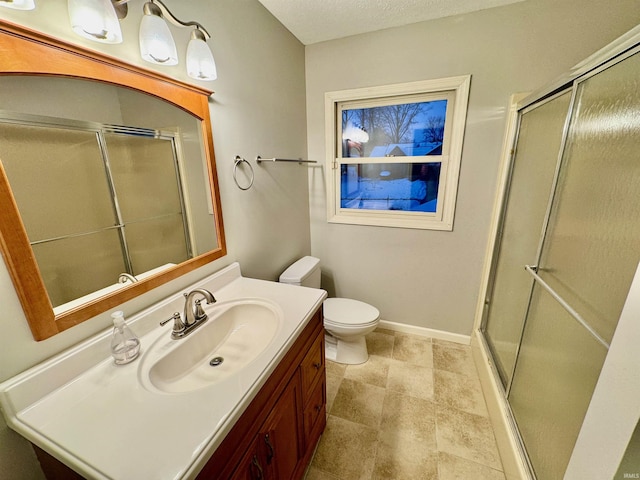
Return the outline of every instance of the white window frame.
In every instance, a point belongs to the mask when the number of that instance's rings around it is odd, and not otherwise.
[[[331,223],[337,223],[451,231],[453,226],[459,173],[471,76],[465,75],[438,79],[390,85],[329,92],[325,92],[325,117],[327,200],[327,220]],[[338,139],[341,143],[342,119],[341,112],[345,105],[361,105],[376,106],[389,104],[393,97],[402,97],[411,95],[424,95],[430,99],[448,99],[445,123],[445,135],[444,144],[448,144],[448,154],[432,155],[417,157],[385,157],[343,158]],[[373,210],[342,208],[340,198],[341,165],[357,163],[429,163],[441,162],[436,213],[393,210]]]

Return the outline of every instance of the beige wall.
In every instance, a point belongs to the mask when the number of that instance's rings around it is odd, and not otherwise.
[[[333,282],[324,282],[337,293],[362,299],[379,306],[385,319],[466,334],[470,332],[485,247],[508,96],[513,92],[535,89],[639,22],[636,0],[620,0],[616,2],[531,0],[511,6],[312,46],[306,49],[308,115],[305,129],[305,49],[254,0],[196,0],[169,3],[178,18],[199,20],[211,33],[220,78],[210,85],[216,91],[210,103],[229,256],[122,306],[127,313],[138,311],[166,295],[238,259],[245,275],[274,280],[288,262],[311,251],[320,257]],[[307,157],[319,159],[324,159],[323,95],[324,91],[472,73],[473,77],[455,227],[451,233],[326,224],[322,169],[309,168],[310,192],[305,168],[297,165],[254,165],[256,176],[253,189],[240,191],[232,181],[233,157],[239,154],[252,162],[255,156]],[[0,382],[104,328],[110,324],[107,313],[43,342],[33,342],[6,268],[0,263],[0,329]],[[90,45],[69,32],[65,0],[39,0],[36,12],[0,11],[0,16],[147,67],[137,54],[137,27],[143,0],[131,0],[129,16],[123,22],[125,43],[115,46]],[[39,478],[39,469],[27,443],[0,421],[0,477],[18,480]],[[188,79],[179,66],[161,70],[184,80]],[[174,31],[177,41],[184,46],[189,33]],[[309,230],[309,203],[311,212],[311,242]]]
[[[471,74],[471,88],[453,232],[427,231],[333,224],[326,223],[325,181],[319,171],[312,171],[310,178],[310,197],[312,253],[322,260],[324,286],[333,294],[359,299],[377,306],[385,320],[467,335],[471,334],[495,191],[498,165],[510,94],[539,88],[640,22],[640,11],[635,0],[608,2],[593,0],[529,0],[518,4],[307,46],[306,55],[308,148],[310,158],[325,159],[323,94],[330,91]]]
[[[298,256],[310,253],[307,170],[294,165],[256,166],[253,160],[258,153],[263,156],[306,157],[304,47],[255,0],[194,0],[187,2],[167,2],[179,19],[200,21],[213,36],[212,48],[216,57],[219,79],[209,84],[216,92],[209,101],[229,255],[185,277],[122,306],[127,314],[137,311],[234,261],[239,261],[245,275],[275,280],[288,262]],[[4,264],[0,261],[0,330],[0,382],[61,351],[111,324],[107,313],[43,342],[33,341],[16,294]],[[132,0],[129,4],[129,15],[123,22],[125,41],[122,45],[108,46],[85,42],[73,34],[68,26],[66,0],[39,0],[37,10],[22,13],[0,8],[0,17],[25,25],[149,68],[139,57],[137,49],[137,26],[141,16],[143,0]],[[0,420],[0,478],[20,480],[42,478],[36,459],[27,443]],[[248,191],[238,190],[232,179],[233,157],[238,154],[253,162],[256,174],[254,187]],[[190,81],[179,66],[159,70],[186,81]],[[173,30],[177,41],[184,52],[189,34]],[[47,92],[39,92],[45,102]]]

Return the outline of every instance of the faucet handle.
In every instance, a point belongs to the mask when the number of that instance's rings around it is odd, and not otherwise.
[[[201,320],[207,316],[201,304],[201,300],[199,299],[194,302],[195,304],[194,318],[197,320]]]
[[[179,333],[184,331],[185,330],[185,326],[182,320],[181,315],[179,312],[174,312],[173,316],[168,319],[164,320],[160,322],[160,325],[163,326],[167,323],[173,320],[174,322],[173,329],[173,333]]]

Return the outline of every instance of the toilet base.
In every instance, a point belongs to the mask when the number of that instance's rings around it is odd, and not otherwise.
[[[353,339],[349,341],[342,340],[337,338],[325,331],[325,359],[338,363],[355,365],[365,363],[368,359],[368,352],[364,335]]]

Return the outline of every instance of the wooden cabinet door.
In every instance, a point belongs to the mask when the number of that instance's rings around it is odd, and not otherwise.
[[[304,399],[308,398],[312,391],[313,386],[320,376],[324,376],[325,364],[325,356],[324,333],[322,332],[315,340],[312,346],[307,353],[300,365],[302,380],[302,390],[304,393]]]
[[[302,409],[300,391],[300,383],[299,376],[295,374],[283,392],[264,424],[258,435],[259,448],[265,453],[265,460],[266,466],[273,478],[279,480],[287,480],[291,479],[302,456],[302,420],[301,415]]]
[[[305,469],[311,459],[316,442],[323,430],[325,422],[324,359],[322,316],[319,310],[258,394],[198,475],[198,480],[300,480],[304,475]],[[305,415],[309,416],[307,436],[305,440]],[[303,392],[303,382],[311,390]]]
[[[267,480],[271,477],[266,465],[265,458],[261,451],[260,436],[256,436],[253,440],[232,476],[230,480]]]

